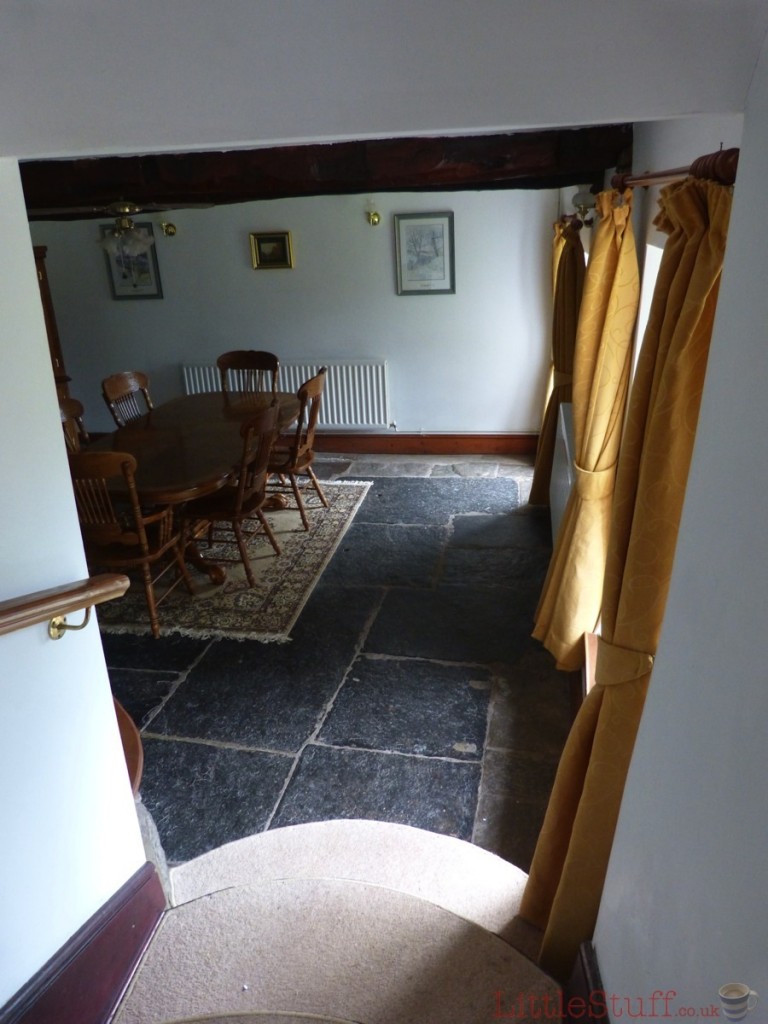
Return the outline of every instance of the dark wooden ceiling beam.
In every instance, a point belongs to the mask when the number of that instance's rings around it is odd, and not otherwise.
[[[548,188],[590,183],[601,185],[606,169],[628,166],[633,136],[630,124],[464,137],[386,139],[258,149],[67,160],[32,161],[21,164],[21,174],[29,219],[59,219],[103,216],[105,207],[119,199],[130,200],[143,208],[155,210],[198,205],[213,205],[286,197],[410,190],[453,190],[465,188]]]

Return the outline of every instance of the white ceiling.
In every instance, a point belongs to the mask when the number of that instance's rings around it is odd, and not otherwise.
[[[217,149],[353,138],[484,132],[569,125],[658,120],[702,113],[741,112],[768,26],[768,0],[517,0],[218,0],[4,0],[0,12],[0,155],[24,158]]]

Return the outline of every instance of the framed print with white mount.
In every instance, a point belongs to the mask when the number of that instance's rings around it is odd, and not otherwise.
[[[455,274],[453,216],[452,211],[451,212],[394,214],[396,258],[397,295],[455,294]]]

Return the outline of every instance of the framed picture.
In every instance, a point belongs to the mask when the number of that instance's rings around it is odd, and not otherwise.
[[[163,298],[155,245],[153,243],[146,251],[133,255],[122,251],[117,247],[113,247],[111,251],[104,251],[112,297],[118,299]],[[135,229],[146,234],[150,238],[154,238],[152,224],[148,222],[135,224]],[[114,227],[114,223],[100,225],[100,235],[103,240],[114,233]]]
[[[396,253],[397,295],[438,294],[455,294],[453,212],[437,212],[439,213],[399,214],[394,215]]]
[[[293,268],[293,257],[290,232],[270,232],[266,233],[250,233],[252,264],[254,269],[288,269]]]

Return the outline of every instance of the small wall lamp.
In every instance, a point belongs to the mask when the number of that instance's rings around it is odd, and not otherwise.
[[[368,199],[366,206],[366,218],[370,226],[374,227],[380,224],[381,218],[379,212],[375,209],[375,205],[372,199]]]
[[[160,225],[162,232],[165,237],[172,237],[176,235],[177,231],[176,225],[170,222],[162,221]]]
[[[577,212],[579,219],[587,226],[592,226],[592,220],[587,220],[587,218],[595,208],[596,204],[595,196],[590,191],[579,191],[572,198],[572,203]]]

